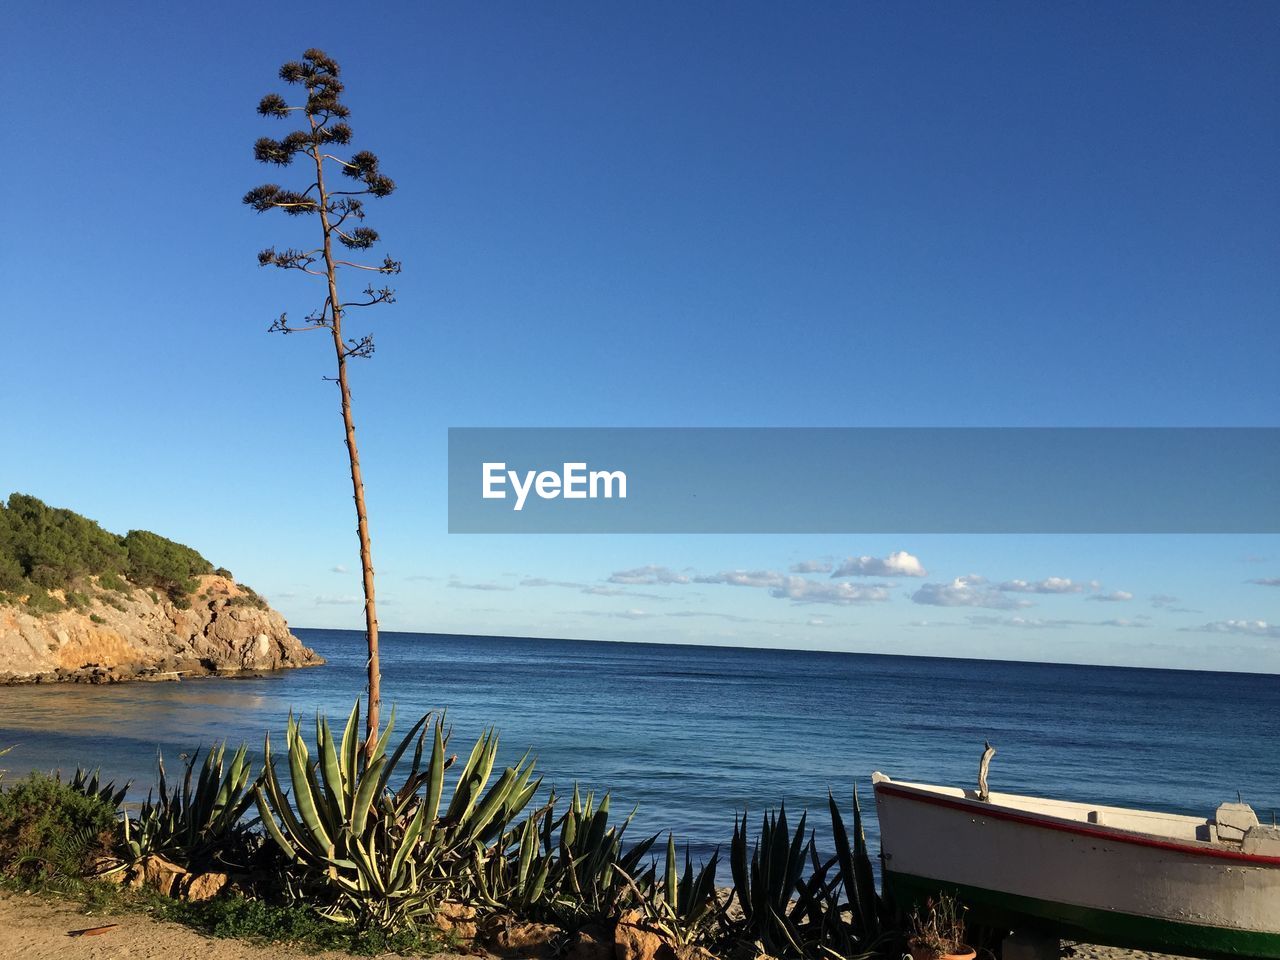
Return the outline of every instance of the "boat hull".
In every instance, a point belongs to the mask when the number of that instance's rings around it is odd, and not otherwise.
[[[1039,926],[1067,938],[1202,957],[1250,957],[1280,960],[1280,858],[1247,856],[1206,843],[1165,840],[970,799],[961,792],[885,781],[875,784],[886,890],[900,903],[914,903],[942,889],[955,893],[977,918],[998,925]]]

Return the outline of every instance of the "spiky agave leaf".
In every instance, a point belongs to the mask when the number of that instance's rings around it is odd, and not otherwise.
[[[486,845],[490,837],[503,834],[537,789],[530,760],[525,756],[487,788],[497,747],[497,733],[488,731],[478,739],[459,778],[445,817],[439,816],[445,770],[450,766],[443,717],[433,722],[428,753],[426,727],[433,715],[421,716],[388,755],[395,711],[368,759],[361,754],[358,741],[360,710],[358,702],[349,717],[341,741],[336,740],[324,716],[316,720],[316,755],[314,759],[295,720],[291,716],[287,731],[289,791],[281,785],[266,740],[266,764],[256,799],[270,838],[304,873],[309,891],[328,890],[327,913],[361,923],[392,927],[430,913],[444,896],[454,897],[469,881],[463,868],[470,858],[483,868],[491,855]]]

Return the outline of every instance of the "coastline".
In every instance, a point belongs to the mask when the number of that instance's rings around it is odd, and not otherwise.
[[[287,621],[252,590],[226,576],[212,574],[194,577],[191,597],[177,602],[167,595],[119,580],[115,588],[108,588],[92,577],[86,594],[55,590],[52,595],[65,609],[36,615],[11,604],[0,605],[0,685],[72,683],[106,683],[177,680],[184,676],[234,676],[323,664],[325,660],[290,631]]]

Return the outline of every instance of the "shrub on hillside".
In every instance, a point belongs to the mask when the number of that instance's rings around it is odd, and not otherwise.
[[[136,583],[146,586],[152,586],[167,593],[173,599],[192,593],[198,587],[194,577],[213,572],[212,564],[192,548],[147,531],[132,530],[122,539],[128,555],[128,576]]]
[[[123,571],[127,561],[127,553],[119,538],[101,528],[97,523],[69,510],[50,507],[34,497],[16,493],[10,495],[7,506],[0,510],[0,554],[8,559],[1,565],[11,576],[15,562],[24,576],[45,587],[60,587],[79,577],[97,573]]]
[[[126,581],[117,574],[108,572],[98,577],[98,584],[102,589],[122,593],[128,593],[131,589]]]
[[[24,605],[26,612],[39,616],[45,614],[56,613],[65,609],[65,605],[62,601],[48,593],[45,589],[28,583],[27,588],[28,594]]]
[[[0,503],[0,592],[10,599],[28,595],[27,609],[39,613],[63,608],[61,602],[47,595],[46,590],[83,591],[89,577],[97,577],[101,589],[126,593],[132,589],[124,577],[143,587],[153,587],[177,601],[196,589],[195,577],[213,572],[213,565],[194,549],[147,531],[135,530],[122,537],[105,530],[95,522],[72,511],[49,506],[29,495],[12,493],[6,503]]]

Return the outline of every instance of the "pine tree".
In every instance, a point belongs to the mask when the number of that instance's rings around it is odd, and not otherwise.
[[[342,301],[339,291],[339,271],[358,270],[385,276],[400,273],[401,263],[386,256],[379,265],[344,259],[345,251],[367,251],[379,241],[379,233],[365,225],[364,196],[383,198],[394,192],[395,183],[380,171],[378,157],[364,149],[344,159],[327,151],[350,144],[349,110],[340,100],[343,88],[338,64],[321,50],[307,49],[300,61],[285,62],[279,73],[280,79],[305,91],[305,101],[292,107],[283,96],[271,92],[261,99],[257,111],[264,117],[287,119],[296,114],[307,123],[279,140],[263,137],[254,144],[254,157],[261,162],[284,167],[299,159],[314,182],[299,193],[268,182],[249,191],[242,201],[258,212],[277,210],[294,217],[318,216],[321,245],[310,250],[265,248],[258,255],[259,265],[299,271],[323,280],[327,286],[323,304],[296,324],[284,312],[268,329],[284,334],[327,329],[331,335],[338,373],[333,379],[339,390],[356,514],[362,572],[368,660],[368,698],[365,757],[371,756],[378,737],[380,702],[380,670],[374,576],[367,512],[348,381],[348,360],[369,357],[374,350],[372,336],[348,337],[342,328],[348,309],[394,303],[394,290],[368,284],[360,300]],[[326,173],[335,170],[354,182],[351,189],[335,189],[326,183]]]

